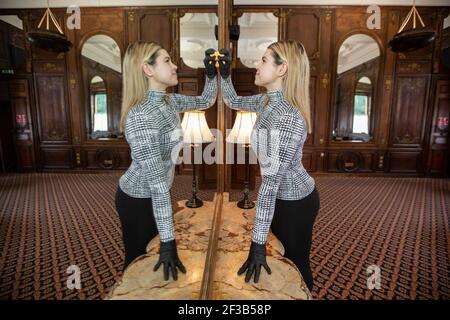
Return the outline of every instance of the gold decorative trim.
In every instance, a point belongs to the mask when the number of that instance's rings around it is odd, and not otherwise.
[[[75,77],[73,73],[71,73],[70,80],[70,84],[72,89],[75,89],[77,82]]]
[[[326,89],[328,85],[329,81],[329,74],[327,73],[323,73],[323,75],[321,81],[323,85],[324,89]]]
[[[136,14],[132,11],[130,12],[128,12],[128,20],[131,22],[135,21],[134,20],[134,16]]]
[[[392,84],[392,76],[388,75],[387,77],[386,75],[385,86],[386,90],[389,91],[391,90]]]
[[[411,136],[408,132],[402,137],[401,138],[396,136],[395,139],[395,141],[401,144],[412,144],[417,143],[419,139],[416,136],[415,138],[411,137]]]
[[[439,61],[437,58],[433,63],[433,73],[438,73],[439,71]]]
[[[404,72],[420,72],[421,70],[422,69],[420,64],[414,63],[409,63],[408,65],[400,67],[400,70]]]
[[[326,22],[330,22],[331,20],[332,15],[333,11],[329,10],[324,10],[322,14],[325,16],[325,20]]]
[[[378,168],[381,169],[384,167],[384,157],[382,154],[379,158],[378,164]]]

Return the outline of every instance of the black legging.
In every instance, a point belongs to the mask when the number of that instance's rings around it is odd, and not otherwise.
[[[146,252],[146,248],[148,244],[158,233],[156,224],[153,213],[151,198],[137,198],[131,197],[126,194],[118,187],[115,199],[116,206],[120,219],[122,227],[122,234],[125,250],[125,260],[123,270],[136,258]]]
[[[301,273],[309,290],[312,290],[313,284],[313,279],[311,270],[309,257],[310,253],[312,238],[312,231],[315,219],[320,207],[320,202],[318,190],[314,189],[312,193],[306,197],[300,200],[283,200],[277,199],[271,228],[274,235],[280,240],[284,247],[285,251],[285,257],[293,261]]]

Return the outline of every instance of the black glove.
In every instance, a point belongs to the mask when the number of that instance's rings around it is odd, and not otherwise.
[[[261,268],[262,265],[270,275],[271,274],[271,270],[268,265],[266,259],[266,244],[259,244],[252,242],[247,260],[238,271],[239,276],[247,270],[245,280],[247,283],[251,279],[253,272],[255,272],[254,281],[256,284],[259,279]]]
[[[177,272],[176,268],[178,267],[182,273],[186,273],[185,267],[179,259],[177,253],[177,249],[175,240],[167,242],[160,242],[160,256],[158,261],[154,268],[154,271],[157,271],[160,265],[163,264],[164,266],[164,279],[169,281],[169,270],[170,270],[175,281],[177,278]]]
[[[203,61],[204,61],[205,68],[206,70],[206,74],[209,78],[213,78],[217,75],[217,71],[215,65],[215,56],[213,56],[211,57],[210,55],[215,53],[216,51],[214,49],[210,48],[205,51],[205,57]]]
[[[219,57],[219,67],[221,76],[225,79],[229,77],[230,74],[231,64],[232,59],[231,58],[230,53],[228,49],[221,49],[219,52],[219,53],[225,55],[221,57]]]

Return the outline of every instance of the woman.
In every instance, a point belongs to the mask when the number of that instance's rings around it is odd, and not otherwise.
[[[320,206],[320,202],[314,179],[305,170],[301,161],[304,142],[312,129],[309,99],[309,61],[303,45],[290,41],[279,41],[269,46],[256,70],[255,85],[265,87],[268,93],[242,97],[236,95],[230,77],[230,65],[231,59],[227,50],[219,51],[224,55],[221,59],[220,67],[222,90],[226,104],[233,109],[257,112],[257,118],[251,135],[252,149],[256,152],[260,165],[262,180],[257,199],[256,214],[252,237],[252,242],[248,258],[237,274],[246,273],[245,281],[249,282],[254,272],[254,281],[258,282],[262,265],[270,275],[271,271],[266,261],[266,241],[270,226],[275,235],[282,243],[285,249],[285,256],[296,264],[310,290],[314,284],[309,262],[313,225]]]
[[[216,97],[216,70],[210,54],[214,52],[212,48],[205,52],[206,82],[202,95],[197,97],[166,93],[166,89],[178,83],[176,67],[172,62],[167,51],[154,42],[135,42],[128,47],[124,58],[123,69],[123,96],[121,120],[121,127],[130,146],[132,162],[125,174],[120,178],[116,196],[116,207],[121,220],[125,253],[124,270],[137,257],[145,253],[147,244],[159,233],[160,237],[160,253],[159,260],[154,268],[155,272],[163,263],[165,280],[169,280],[169,270],[175,280],[177,280],[177,268],[185,274],[185,269],[178,257],[174,233],[170,190],[173,180],[176,157],[182,140],[180,121],[178,113],[198,109],[206,109],[214,104]]]

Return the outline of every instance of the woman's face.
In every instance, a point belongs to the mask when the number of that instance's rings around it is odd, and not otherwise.
[[[144,71],[150,79],[150,86],[154,89],[164,90],[168,87],[177,85],[178,83],[177,72],[176,74],[177,67],[171,60],[169,55],[165,49],[160,49],[158,52],[155,64],[153,65],[144,64]]]
[[[272,50],[268,48],[265,52],[260,63],[258,65],[256,69],[255,81],[255,85],[264,87],[269,91],[273,90],[280,89],[282,77],[287,70],[287,66],[284,64],[280,65],[276,65],[272,54]]]

